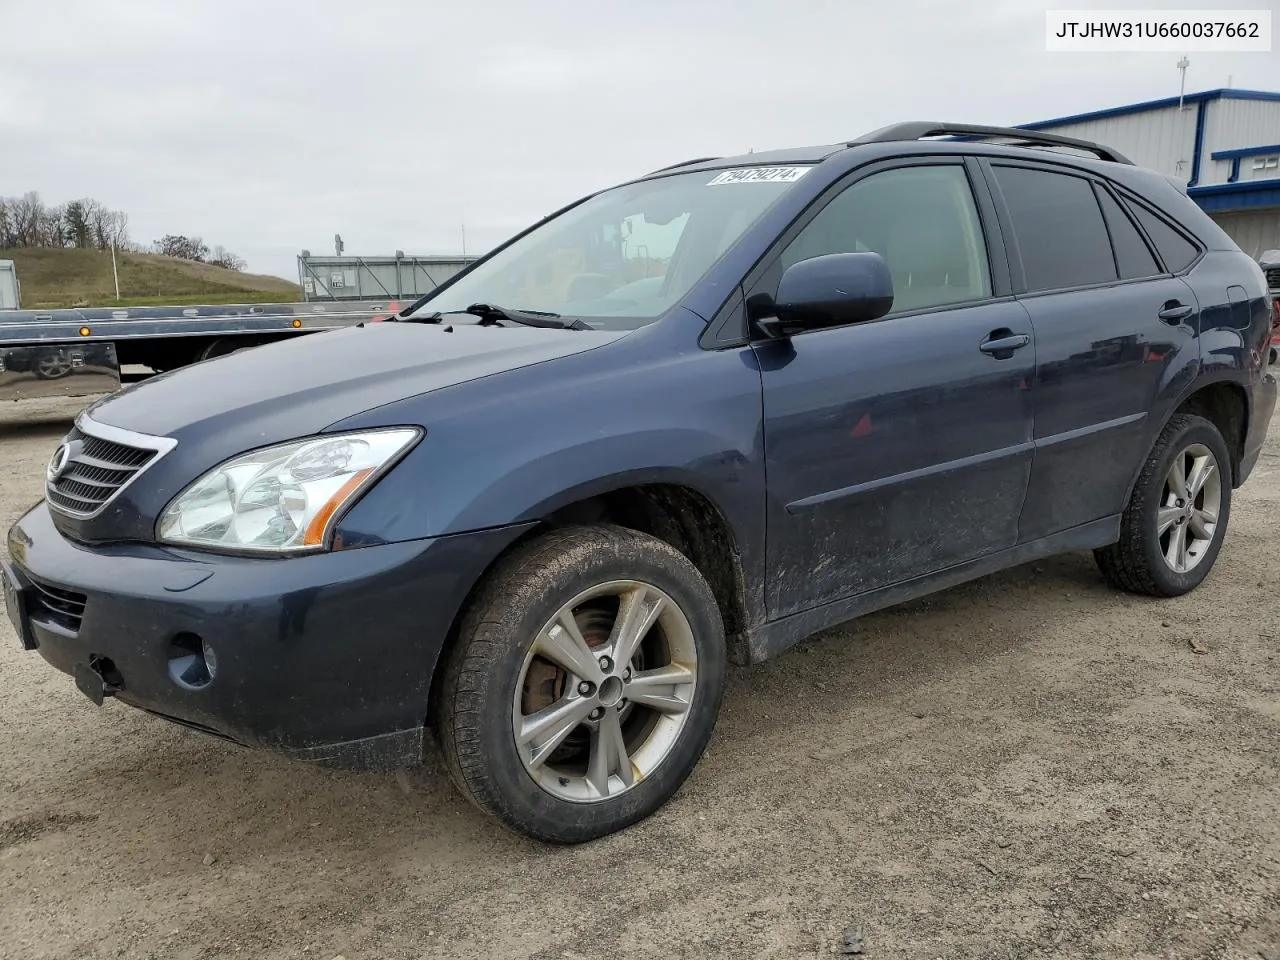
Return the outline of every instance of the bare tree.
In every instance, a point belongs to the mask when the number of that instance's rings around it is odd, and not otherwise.
[[[199,236],[189,237],[183,235],[166,235],[155,243],[156,252],[166,255],[197,262],[205,262],[209,254],[209,249]]]
[[[220,245],[215,245],[209,258],[208,263],[241,273],[248,265],[242,258]]]
[[[131,248],[128,232],[128,225],[129,219],[127,213],[120,211],[109,211],[106,227],[106,235],[109,243],[113,245],[118,250],[127,250]]]
[[[112,224],[113,212],[97,201],[90,199],[88,207],[88,219],[92,236],[92,244],[99,249],[105,249],[110,245],[112,237]]]
[[[18,198],[13,198],[10,202],[10,212],[12,223],[12,238],[14,247],[31,247],[40,246],[41,230],[45,216],[45,207],[38,193],[31,191]]]
[[[67,246],[68,241],[64,218],[65,210],[63,206],[45,208],[40,214],[37,233],[37,246],[52,248],[61,248]]]
[[[137,249],[128,234],[129,217],[126,212],[109,209],[94,198],[85,197],[54,207],[47,206],[37,192],[29,192],[20,197],[0,197],[0,247],[66,247],[106,249],[113,245],[119,250],[133,251]],[[200,249],[204,246],[195,238]]]

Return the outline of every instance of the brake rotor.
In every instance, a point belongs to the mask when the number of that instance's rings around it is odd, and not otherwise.
[[[522,697],[522,709],[526,716],[550,706],[564,696],[569,675],[563,668],[542,657],[535,657],[528,667]],[[613,613],[596,607],[585,607],[574,611],[574,618],[580,632],[590,648],[597,649],[607,644],[614,619]]]
[[[569,677],[569,673],[559,666],[541,657],[535,657],[529,665],[522,691],[521,710],[527,716],[554,704],[565,695]],[[574,618],[580,632],[590,648],[599,649],[608,643],[616,617],[616,607],[611,609],[599,606],[585,605],[574,610]],[[556,763],[585,752],[589,747],[591,735],[585,726],[580,726],[555,750],[547,762]],[[622,711],[625,718],[629,706]]]

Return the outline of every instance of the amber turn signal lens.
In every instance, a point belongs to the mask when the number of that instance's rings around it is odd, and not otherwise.
[[[326,530],[333,516],[374,471],[366,468],[351,476],[318,511],[307,526],[303,538],[303,543],[308,546],[323,546]]]

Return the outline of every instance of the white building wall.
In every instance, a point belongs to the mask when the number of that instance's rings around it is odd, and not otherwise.
[[[1151,168],[1167,175],[1190,178],[1195,139],[1197,103],[1187,103],[1181,111],[1176,105],[1133,114],[1097,119],[1045,128],[1051,132],[1104,144],[1114,148],[1140,166]]]
[[[1221,98],[1208,103],[1203,142],[1200,185],[1205,185],[1228,182],[1232,165],[1230,160],[1211,160],[1212,152],[1280,143],[1280,102]],[[1241,160],[1240,179],[1271,178],[1280,176],[1274,169],[1256,174],[1252,174],[1252,157]]]
[[[1212,217],[1246,254],[1257,260],[1266,250],[1280,250],[1280,212],[1274,208],[1220,213],[1215,213]]]
[[[1249,180],[1274,179],[1280,178],[1280,149],[1274,153],[1266,156],[1257,156],[1242,158],[1238,180],[1242,182]]]

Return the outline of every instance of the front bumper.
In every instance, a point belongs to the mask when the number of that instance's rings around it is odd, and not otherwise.
[[[93,671],[110,697],[246,745],[279,750],[302,758],[384,769],[419,761],[432,676],[442,645],[465,598],[485,569],[528,525],[282,559],[226,557],[145,545],[88,548],[65,539],[54,527],[46,505],[39,504],[18,521],[9,532],[10,576],[21,594],[28,643],[53,666],[82,680]],[[180,657],[202,648],[212,652],[212,677],[194,685],[182,679]]]

